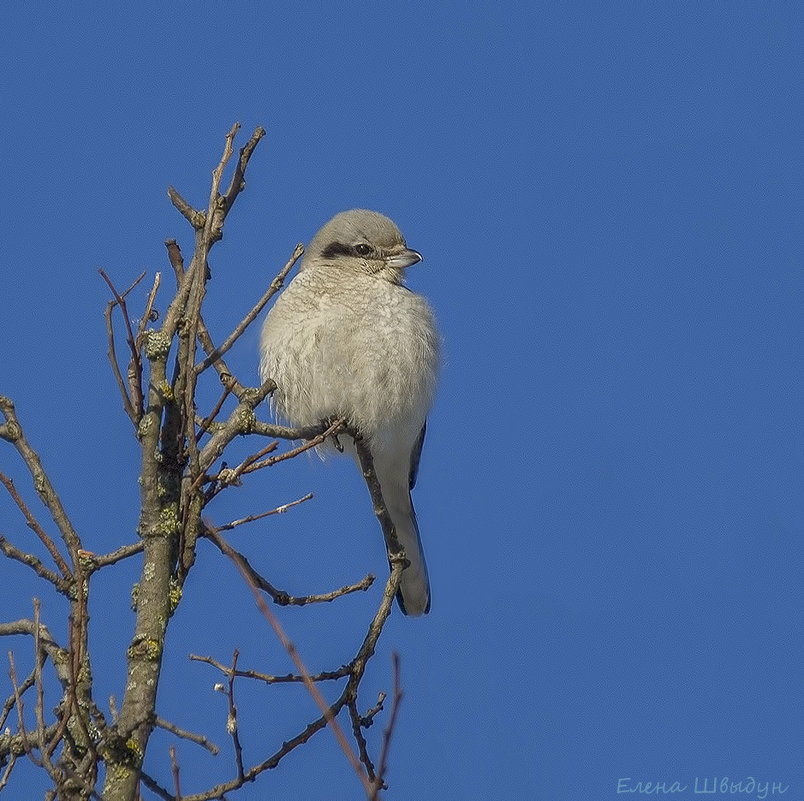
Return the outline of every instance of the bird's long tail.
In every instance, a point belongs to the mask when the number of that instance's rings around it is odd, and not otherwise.
[[[378,473],[384,501],[395,527],[398,539],[410,564],[403,571],[397,596],[397,600],[403,613],[414,616],[425,614],[430,611],[431,599],[428,573],[422,546],[416,516],[407,482],[407,475],[403,481],[390,479]]]

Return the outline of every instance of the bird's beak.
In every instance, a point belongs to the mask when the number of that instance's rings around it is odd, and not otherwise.
[[[414,250],[406,248],[399,253],[391,256],[387,258],[387,265],[395,269],[404,269],[423,260],[423,258],[421,254]]]

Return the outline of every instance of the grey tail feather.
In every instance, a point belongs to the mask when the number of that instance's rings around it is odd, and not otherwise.
[[[414,507],[411,499],[410,507],[411,509],[411,518],[416,532],[418,549],[418,555],[421,560],[424,571],[424,579],[426,583],[427,599],[427,604],[423,611],[423,615],[430,613],[432,597],[428,573],[418,525]],[[401,582],[395,597],[402,613],[406,615],[410,614],[405,606],[402,588]]]

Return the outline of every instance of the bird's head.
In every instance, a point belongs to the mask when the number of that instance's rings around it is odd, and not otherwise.
[[[373,275],[395,283],[401,283],[406,268],[422,260],[421,254],[407,247],[402,234],[391,219],[375,211],[354,209],[339,213],[324,225],[317,233],[307,248],[300,269],[336,269]]]

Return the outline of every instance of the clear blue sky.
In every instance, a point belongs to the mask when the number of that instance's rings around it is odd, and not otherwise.
[[[201,207],[228,127],[242,121],[241,144],[258,124],[268,129],[212,261],[207,317],[221,340],[259,296],[293,249],[338,210],[360,205],[388,213],[425,258],[410,273],[410,285],[431,297],[444,333],[446,357],[415,496],[433,587],[433,612],[424,620],[393,615],[365,684],[364,704],[389,685],[391,649],[401,653],[405,698],[391,756],[389,799],[614,801],[619,778],[687,787],[673,798],[694,799],[695,779],[779,781],[790,799],[804,797],[802,582],[804,503],[802,434],[804,11],[798,3],[466,3],[346,4],[306,11],[271,10],[272,3],[138,3],[3,9],[2,111],[3,245],[0,261],[0,390],[11,395],[89,549],[104,552],[135,538],[137,449],[106,362],[103,310],[108,296],[98,266],[123,286],[143,270],[170,275],[162,241],[175,236],[189,253],[191,232],[166,199],[168,183]],[[324,591],[386,569],[382,539],[353,464],[305,459],[257,475],[209,510],[217,524],[315,492],[316,499],[286,515],[232,533],[231,538],[276,584],[296,593]],[[291,667],[230,566],[205,545],[170,634],[160,713],[227,746],[225,697],[211,692],[214,670],[186,660],[189,651],[228,660],[239,646],[242,666],[279,673]],[[361,791],[328,733],[232,799],[355,799]],[[380,594],[377,590],[323,609],[282,611],[282,619],[312,670],[335,667],[351,657]],[[134,623],[127,599],[136,565],[99,576],[93,618],[99,703],[123,690],[125,649]],[[240,685],[247,762],[260,761],[316,714],[299,687],[251,688]],[[232,771],[228,753],[215,759],[182,742],[183,790],[198,790]],[[2,618],[29,615],[32,586],[24,569],[0,562]],[[229,359],[242,381],[256,383],[256,326]],[[22,544],[31,538],[8,499],[1,498],[0,532]],[[168,736],[158,736],[148,767],[169,785]],[[46,598],[43,617],[62,633],[59,603]],[[6,446],[0,464],[23,478]],[[27,800],[31,788],[16,784],[7,797]],[[10,643],[23,661],[31,643]]]

